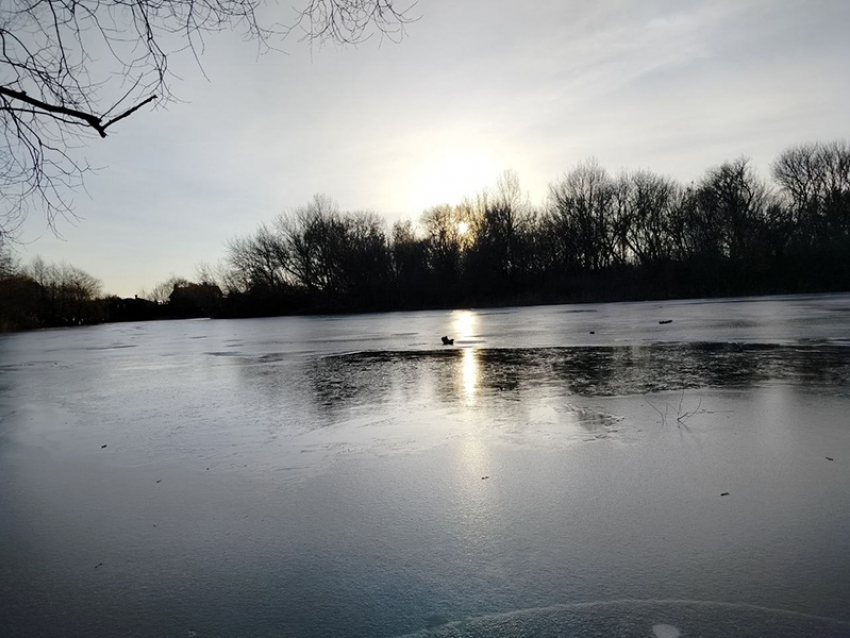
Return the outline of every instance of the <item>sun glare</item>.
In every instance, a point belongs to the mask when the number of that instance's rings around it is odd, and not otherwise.
[[[491,155],[481,150],[461,150],[445,148],[429,154],[415,167],[413,176],[409,184],[408,198],[412,206],[421,210],[440,204],[458,204],[466,197],[471,197],[495,180],[499,173],[500,168],[493,160]],[[459,224],[458,231],[463,232]]]
[[[464,221],[460,221],[457,225],[458,235],[463,236],[467,233],[469,229],[469,225],[468,223]]]

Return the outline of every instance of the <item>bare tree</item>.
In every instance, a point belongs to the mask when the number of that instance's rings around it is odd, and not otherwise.
[[[466,223],[464,217],[465,207],[456,207],[445,204],[430,208],[422,213],[420,217],[420,224],[427,236],[428,256],[429,267],[442,279],[450,283],[460,275],[461,259],[464,242],[461,223]]]
[[[12,276],[17,271],[17,264],[9,248],[0,236],[0,280]]]
[[[599,270],[609,265],[612,260],[615,242],[613,228],[615,186],[608,173],[592,158],[580,164],[561,179],[550,185],[549,202],[550,215],[553,219],[561,242],[564,262],[568,267],[589,270]]]
[[[0,5],[0,220],[0,235],[14,232],[32,207],[43,209],[51,226],[58,216],[73,215],[69,192],[80,185],[89,168],[77,152],[86,138],[105,138],[115,125],[144,107],[172,101],[169,56],[188,49],[198,60],[203,48],[204,36],[216,31],[234,31],[257,44],[261,50],[271,48],[272,38],[283,37],[294,31],[306,39],[320,42],[357,43],[377,32],[396,41],[402,36],[412,4],[405,10],[397,9],[397,0],[310,0],[290,25],[267,24],[261,17],[261,0],[4,0]]]
[[[530,244],[536,219],[534,211],[527,194],[523,193],[517,172],[507,170],[498,178],[495,191],[491,193],[486,191],[479,197],[473,237],[466,247],[469,276],[476,280],[476,287],[483,290],[511,287],[515,276],[530,271],[533,264],[533,250]]]
[[[405,26],[416,18],[411,18],[411,11],[416,2],[409,3],[404,9],[399,9],[396,0],[310,0],[309,4],[299,12],[296,26],[303,32],[303,38],[325,42],[329,41],[344,44],[357,44],[370,37],[376,32],[396,43],[403,37]]]
[[[79,268],[63,263],[59,264],[47,263],[41,257],[36,257],[24,272],[37,285],[39,300],[38,299],[40,321],[45,325],[77,325],[91,321],[91,303],[102,293],[102,284],[100,280]]]
[[[829,143],[810,143],[800,145],[784,150],[772,167],[773,177],[779,185],[786,207],[790,214],[796,241],[811,242],[815,244],[835,239],[836,235],[850,235],[850,218],[847,213],[850,208],[850,143],[842,140]]]
[[[759,178],[748,159],[740,158],[708,170],[697,192],[697,202],[704,225],[712,227],[709,233],[718,240],[716,247],[718,252],[732,259],[744,259],[752,251],[759,230],[764,221],[770,197],[770,192],[766,184]]]
[[[325,289],[331,286],[334,275],[333,260],[328,259],[331,243],[339,237],[342,221],[338,205],[333,199],[325,195],[317,194],[307,205],[299,208],[290,214],[280,215],[275,220],[275,229],[280,239],[281,253],[280,265],[290,279],[311,291]]]
[[[617,181],[615,191],[616,213],[614,217],[614,231],[616,238],[616,250],[619,261],[647,265],[655,263],[670,257],[672,245],[670,222],[680,187],[672,180],[647,171],[638,171],[621,175]]]

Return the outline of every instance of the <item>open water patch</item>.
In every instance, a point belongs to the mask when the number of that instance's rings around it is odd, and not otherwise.
[[[563,347],[551,348],[449,348],[421,351],[361,351],[322,357],[315,364],[317,377],[330,386],[370,387],[400,374],[429,377],[436,384],[459,370],[467,386],[498,392],[515,391],[544,386],[566,389],[568,393],[583,396],[620,396],[712,387],[750,387],[778,383],[812,386],[847,386],[850,382],[850,347],[820,344],[775,345],[709,342],[701,343],[653,344],[642,346]]]

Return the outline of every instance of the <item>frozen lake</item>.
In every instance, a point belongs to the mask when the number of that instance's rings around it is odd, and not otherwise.
[[[0,636],[272,637],[513,636],[850,636],[850,295],[832,295],[220,321],[200,320],[121,324],[0,336]],[[440,336],[454,336],[455,347],[441,347]]]

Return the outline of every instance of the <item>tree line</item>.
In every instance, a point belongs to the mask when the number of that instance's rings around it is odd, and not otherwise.
[[[254,233],[229,241],[227,258],[214,278],[226,293],[222,313],[232,316],[305,312],[401,309],[471,305],[588,301],[847,290],[850,285],[850,149],[846,142],[801,144],[783,151],[771,166],[771,181],[760,177],[747,159],[738,159],[710,169],[697,181],[686,185],[647,170],[612,175],[593,160],[583,162],[551,184],[545,204],[534,207],[523,193],[516,174],[507,171],[493,189],[454,205],[439,205],[424,212],[417,222],[398,221],[389,229],[379,217],[369,212],[344,212],[328,197],[317,196],[305,206],[260,226]]]
[[[109,318],[105,306],[99,298],[102,292],[102,283],[96,278],[83,270],[67,264],[52,264],[36,257],[28,267],[21,267],[7,246],[0,243],[0,332],[12,330],[43,327],[81,325],[101,322]]]
[[[730,295],[837,291],[850,289],[850,145],[846,142],[801,144],[783,151],[771,166],[770,180],[764,180],[743,157],[709,169],[699,180],[686,185],[647,170],[612,175],[593,160],[583,162],[552,183],[545,203],[536,207],[523,192],[516,173],[505,172],[494,188],[456,204],[431,207],[416,220],[397,221],[390,227],[374,213],[342,211],[332,199],[318,195],[306,205],[263,224],[253,233],[229,240],[225,259],[215,267],[199,266],[195,283],[175,277],[130,300],[102,296],[100,281],[75,267],[35,262],[22,268],[0,244],[0,329],[91,323],[108,320],[209,316],[244,316],[541,303],[627,300]]]
[[[80,268],[64,263],[47,263],[40,257],[34,258],[29,265],[22,266],[7,245],[0,241],[0,332],[29,329],[88,325],[107,322],[220,316],[222,308],[222,291],[216,284],[202,279],[197,284],[181,277],[172,277],[159,284],[149,292],[143,290],[132,298],[123,298],[110,294],[103,294],[103,285],[100,280]]]

